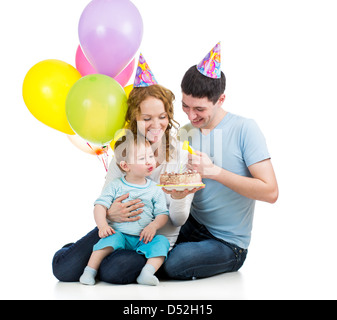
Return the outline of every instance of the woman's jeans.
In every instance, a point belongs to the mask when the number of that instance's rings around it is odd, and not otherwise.
[[[74,244],[67,245],[55,253],[52,264],[54,276],[59,280],[65,282],[74,282],[78,281],[88,263],[93,247],[100,239],[98,235],[98,229],[96,228]],[[144,266],[146,262],[146,258],[132,250],[117,250],[105,258],[102,262],[99,269],[98,276],[99,279],[106,282],[118,284],[126,284],[135,282],[141,270]]]
[[[171,250],[167,259],[163,266],[157,273],[159,277],[167,277],[175,279],[185,280],[208,277],[216,274],[236,271],[240,269],[246,259],[247,251],[229,243],[227,243],[212,236],[205,227],[196,222],[191,216],[182,228],[176,246]],[[70,244],[57,251],[54,256],[52,265],[54,275],[58,280],[66,282],[73,282],[78,281],[89,260],[93,247],[99,240],[98,229],[96,228],[74,244]],[[126,250],[117,250],[104,259],[99,270],[98,276],[101,281],[117,284],[123,284],[134,283],[139,274],[146,263],[146,258],[134,251]]]

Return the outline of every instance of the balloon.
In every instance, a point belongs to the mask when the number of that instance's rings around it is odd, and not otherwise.
[[[50,59],[42,61],[33,66],[28,72],[25,77],[23,84],[22,92],[24,101],[27,107],[34,117],[48,126],[67,134],[74,134],[66,118],[65,106],[67,94],[75,82],[81,78],[80,73],[72,66],[62,61]]]
[[[75,61],[77,70],[79,71],[82,76],[84,76],[92,74],[96,74],[97,72],[94,68],[89,62],[86,58],[80,46],[80,44],[77,49],[76,54]]]
[[[118,130],[115,134],[115,135],[113,139],[110,143],[110,146],[113,151],[114,147],[114,146],[117,141],[123,136],[126,134],[125,126],[124,125],[123,129]]]
[[[82,76],[84,76],[92,74],[97,74],[97,72],[87,59],[84,54],[80,46],[78,46],[75,59],[76,65],[77,70],[80,72]],[[116,76],[113,78],[123,87],[126,85],[130,78],[134,70],[135,64],[135,57],[127,66],[127,67]]]
[[[89,154],[94,155],[100,155],[104,153],[104,148],[101,146],[97,146],[88,144],[88,143],[79,136],[77,135],[67,135],[68,138],[73,145],[82,151]]]
[[[101,160],[104,166],[106,172],[108,171],[109,155],[108,156],[109,146],[98,146],[92,145],[87,142],[77,135],[67,135],[68,138],[73,145],[82,151],[89,154],[97,156],[99,160]]]
[[[79,22],[78,31],[81,47],[88,60],[98,73],[107,75],[114,78],[117,75],[124,69],[135,55],[140,45],[143,34],[143,22],[140,14],[138,10],[132,2],[128,0],[92,0],[86,7],[82,13]]]
[[[127,98],[129,97],[131,90],[132,92],[133,86],[134,85],[129,85],[125,87],[124,86],[124,90],[126,94]]]
[[[123,87],[127,84],[134,70],[135,64],[135,59],[133,59],[122,72],[121,72],[116,76],[113,78]]]
[[[125,116],[127,109],[127,100],[126,95],[122,87],[113,79],[107,76],[99,74],[84,76],[76,82],[69,92],[66,102],[66,113],[68,121],[74,131],[86,141],[102,146],[110,142],[114,137],[115,132],[123,127],[125,120]]]

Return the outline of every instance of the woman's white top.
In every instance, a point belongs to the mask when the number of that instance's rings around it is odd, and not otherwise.
[[[170,250],[173,247],[177,239],[181,227],[187,220],[190,212],[190,208],[194,195],[194,194],[187,195],[185,198],[177,200],[178,199],[172,199],[170,195],[165,194],[166,198],[167,207],[169,211],[169,219],[165,226],[156,233],[166,236],[170,243]],[[174,141],[177,148],[175,153],[175,157],[168,162],[164,162],[156,168],[148,178],[158,183],[160,182],[160,174],[167,172],[181,173],[187,171],[188,156],[188,152],[182,149],[182,143],[178,141]],[[117,165],[114,156],[110,163],[107,174],[105,183],[103,189],[114,179],[122,177],[124,174]]]

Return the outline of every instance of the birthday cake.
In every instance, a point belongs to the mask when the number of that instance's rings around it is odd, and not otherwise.
[[[179,185],[183,186],[198,185],[202,184],[202,181],[201,176],[198,172],[189,170],[189,171],[182,173],[169,173],[165,172],[165,173],[160,175],[160,185],[166,186]]]

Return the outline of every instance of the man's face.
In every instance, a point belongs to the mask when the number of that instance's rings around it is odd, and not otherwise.
[[[201,98],[196,98],[190,95],[186,95],[185,93],[182,93],[182,105],[183,111],[187,114],[188,118],[193,126],[200,129],[212,129],[215,118],[219,109],[222,104],[218,101],[215,105],[213,102],[209,101],[207,97]]]

